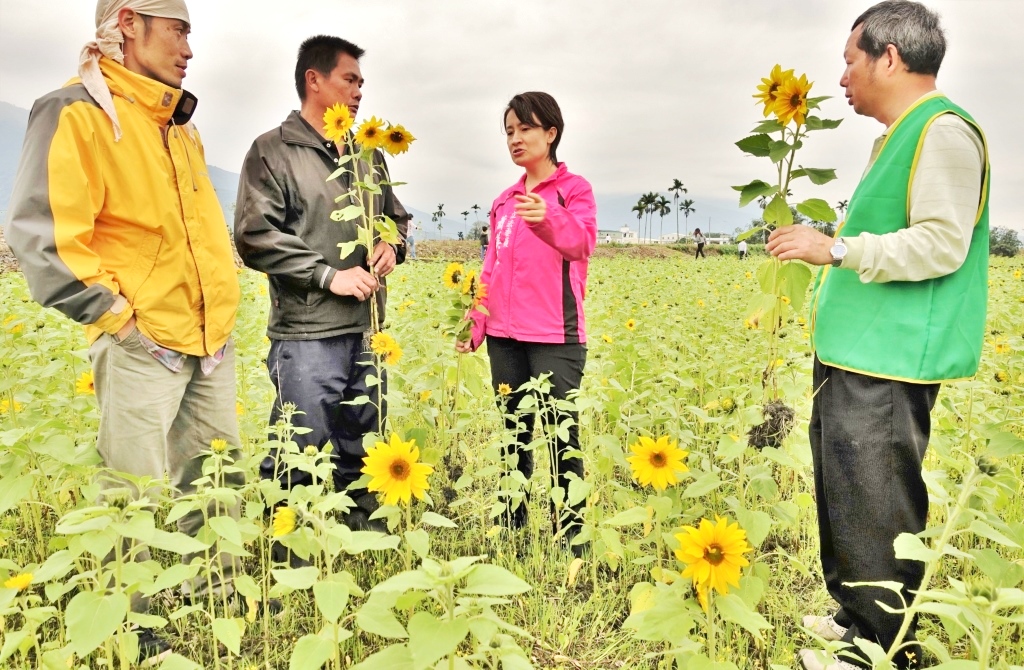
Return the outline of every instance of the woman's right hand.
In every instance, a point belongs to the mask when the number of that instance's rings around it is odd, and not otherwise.
[[[461,341],[457,340],[455,344],[455,350],[459,353],[472,353],[473,350],[471,340]]]

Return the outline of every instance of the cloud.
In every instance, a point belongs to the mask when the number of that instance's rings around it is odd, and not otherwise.
[[[253,138],[278,124],[298,103],[293,86],[294,57],[300,40],[319,32],[339,34],[366,48],[363,115],[375,114],[405,124],[419,139],[409,154],[393,159],[393,175],[410,183],[399,191],[401,199],[425,209],[440,201],[459,211],[475,203],[484,205],[520,174],[508,158],[500,128],[501,111],[513,93],[544,89],[558,98],[567,122],[559,156],[609,198],[666,189],[674,177],[683,180],[695,201],[722,208],[723,229],[748,223],[751,213],[730,209],[731,185],[771,176],[766,160],[746,158],[733,146],[761,116],[750,95],[775,62],[807,72],[816,94],[836,96],[824,105],[825,116],[845,119],[839,130],[812,136],[800,160],[809,166],[837,168],[840,179],[824,187],[801,186],[797,197],[822,197],[832,203],[849,197],[865,165],[872,141],[883,129],[876,121],[857,116],[846,106],[838,81],[843,68],[842,49],[853,19],[871,3],[850,1],[769,3],[758,1],[639,0],[630,4],[608,0],[387,0],[340,3],[335,0],[223,0],[192,3],[194,59],[185,86],[201,97],[197,117],[211,163],[236,172]],[[1015,121],[1022,97],[1011,47],[1024,20],[1024,4],[1009,0],[938,0],[927,3],[941,12],[951,45],[939,81],[941,89],[972,112],[987,132],[993,155],[992,213],[994,225],[1024,225],[1024,207],[1014,195],[1024,191],[1024,141]],[[0,99],[24,107],[74,74],[78,50],[91,34],[93,3],[86,0],[4,0],[0,42]],[[636,222],[628,211],[602,211],[602,228]]]

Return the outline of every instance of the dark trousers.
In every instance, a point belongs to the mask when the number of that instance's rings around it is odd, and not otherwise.
[[[695,255],[695,259],[699,257],[706,257],[703,250],[705,245],[704,243],[698,243]]]
[[[895,592],[875,587],[848,587],[846,582],[893,581],[904,584],[903,596],[909,604],[923,577],[924,563],[895,559],[893,543],[900,533],[919,533],[927,526],[928,496],[922,473],[922,463],[927,447],[930,430],[930,415],[939,391],[939,384],[914,384],[871,377],[827,366],[815,358],[813,376],[815,391],[810,428],[823,574],[829,592],[839,604],[838,622],[849,627],[845,641],[861,636],[887,649],[893,644],[904,617],[887,613],[875,603],[881,601],[896,609],[903,606]],[[921,651],[916,644],[907,648],[920,661]],[[899,667],[907,667],[907,658],[899,653],[896,658]],[[915,641],[915,621],[906,638]]]
[[[549,344],[522,342],[512,339],[488,336],[487,343],[493,385],[496,393],[500,385],[506,384],[513,390],[509,396],[498,395],[499,406],[504,405],[506,429],[516,434],[516,441],[506,451],[506,457],[517,456],[516,467],[528,480],[534,469],[534,452],[524,448],[531,442],[536,415],[534,411],[517,412],[528,392],[518,390],[521,385],[548,372],[552,386],[548,399],[565,399],[570,391],[579,389],[586,360],[586,346],[582,344]],[[559,486],[567,493],[570,481],[569,472],[582,479],[584,474],[583,460],[567,452],[579,450],[578,413],[549,409],[542,414],[542,420],[546,426],[557,426],[568,418],[573,420],[566,439],[557,438],[550,455],[552,462],[551,470]],[[580,522],[578,512],[583,504],[578,504],[561,519],[560,527],[578,526]],[[525,520],[525,505],[521,505],[513,515],[513,525],[521,525]]]
[[[378,402],[385,415],[386,373],[380,369],[381,386],[368,387],[368,376],[377,374],[372,355],[364,343],[362,334],[350,334],[315,340],[273,340],[267,360],[268,369],[277,393],[270,419],[271,426],[281,418],[283,403],[293,403],[299,412],[292,417],[292,426],[309,428],[310,432],[294,435],[293,439],[301,449],[311,445],[321,449],[329,442],[333,445],[331,459],[334,469],[333,476],[336,490],[341,491],[360,477],[364,453],[363,436],[378,429]],[[272,453],[261,462],[261,476],[266,479],[278,479],[285,488],[310,484],[313,478],[309,473],[285,468],[278,460],[276,453]],[[367,395],[372,401],[358,405],[342,404]]]

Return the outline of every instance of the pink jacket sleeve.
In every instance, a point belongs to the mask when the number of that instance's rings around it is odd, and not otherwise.
[[[564,207],[555,202],[547,201],[547,212],[544,222],[526,225],[542,240],[561,253],[566,260],[573,261],[585,260],[591,255],[596,244],[597,234],[596,204],[591,186],[584,180],[580,179],[579,183],[574,184],[566,191],[562,191]]]

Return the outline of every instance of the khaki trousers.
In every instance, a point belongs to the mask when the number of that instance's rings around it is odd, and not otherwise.
[[[193,482],[202,476],[202,451],[209,449],[212,439],[225,439],[236,458],[239,442],[236,403],[234,342],[229,342],[223,359],[210,375],[203,375],[198,357],[188,356],[180,373],[171,372],[152,356],[141,343],[137,329],[120,341],[107,334],[101,335],[89,348],[100,415],[97,448],[104,466],[115,473],[102,476],[102,486],[106,489],[125,486],[116,480],[116,472],[167,480],[179,495],[194,493]],[[216,592],[232,591],[231,580],[238,565],[238,558],[223,553],[219,558],[222,571],[213,575],[212,584]],[[195,510],[177,521],[179,531],[194,537],[204,524],[202,512]],[[185,596],[198,597],[209,591],[207,581],[201,574],[181,587]],[[132,597],[132,611],[147,612],[149,598],[136,592]],[[210,514],[228,514],[238,519],[237,505],[227,509],[211,506]],[[239,487],[243,481],[241,475],[228,475],[227,484]],[[150,560],[149,550],[144,548],[136,556],[139,561]],[[185,554],[182,561],[188,565],[196,555]]]

